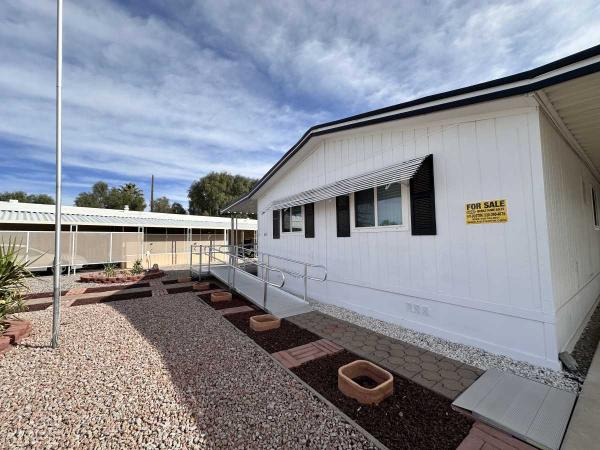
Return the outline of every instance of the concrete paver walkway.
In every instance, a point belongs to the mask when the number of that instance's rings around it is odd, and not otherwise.
[[[452,400],[473,383],[484,371],[463,363],[426,350],[405,342],[391,338],[331,316],[315,311],[288,318],[289,321],[318,335],[336,343],[364,358],[372,361],[399,375],[409,379],[442,395]]]

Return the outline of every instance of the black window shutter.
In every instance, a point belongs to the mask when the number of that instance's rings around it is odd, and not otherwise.
[[[280,210],[273,210],[273,239],[279,239],[280,237]]]
[[[337,230],[337,237],[350,237],[350,199],[349,195],[344,195],[336,197],[336,208]]]
[[[435,195],[434,185],[433,154],[426,157],[421,166],[410,181],[411,220],[412,235],[436,235]]]
[[[315,238],[314,217],[314,203],[304,204],[305,226],[305,238]]]

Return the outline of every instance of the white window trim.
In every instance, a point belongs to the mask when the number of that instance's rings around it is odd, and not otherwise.
[[[402,225],[393,225],[377,226],[377,188],[374,188],[375,222],[376,225],[371,227],[356,227],[355,222],[355,209],[354,192],[350,196],[350,213],[351,233],[357,232],[358,233],[389,232],[405,232],[410,230],[410,213],[409,186],[405,183],[401,183],[402,216]]]
[[[305,226],[305,216],[304,205],[301,205],[302,226],[302,230],[298,231],[284,231],[283,228],[283,210],[286,209],[290,209],[293,207],[284,208],[279,210],[280,212],[280,237],[283,237],[285,235],[293,235],[304,234]],[[291,211],[290,214],[290,228],[292,227],[291,216]]]

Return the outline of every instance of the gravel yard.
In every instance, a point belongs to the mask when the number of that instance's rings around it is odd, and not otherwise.
[[[370,442],[331,408],[319,400],[246,337],[191,292],[173,295],[120,301],[113,303],[64,308],[62,314],[61,347],[57,350],[49,350],[51,310],[24,313],[20,316],[33,322],[33,335],[0,359],[1,395],[3,404],[0,410],[0,448],[7,448],[224,448],[371,448]]]
[[[372,318],[338,306],[316,302],[311,302],[312,306],[317,310],[346,321],[396,339],[400,340],[479,368],[485,370],[492,368],[511,372],[517,375],[562,389],[577,392],[581,384],[565,372],[552,370],[536,366],[501,355],[491,353],[476,347],[452,342],[431,335],[408,329],[398,325]]]

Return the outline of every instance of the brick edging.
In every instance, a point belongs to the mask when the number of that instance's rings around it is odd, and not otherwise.
[[[31,322],[24,320],[5,320],[1,323],[8,326],[0,336],[0,355],[2,355],[12,349],[12,346],[19,344],[23,339],[31,334],[32,328]]]

